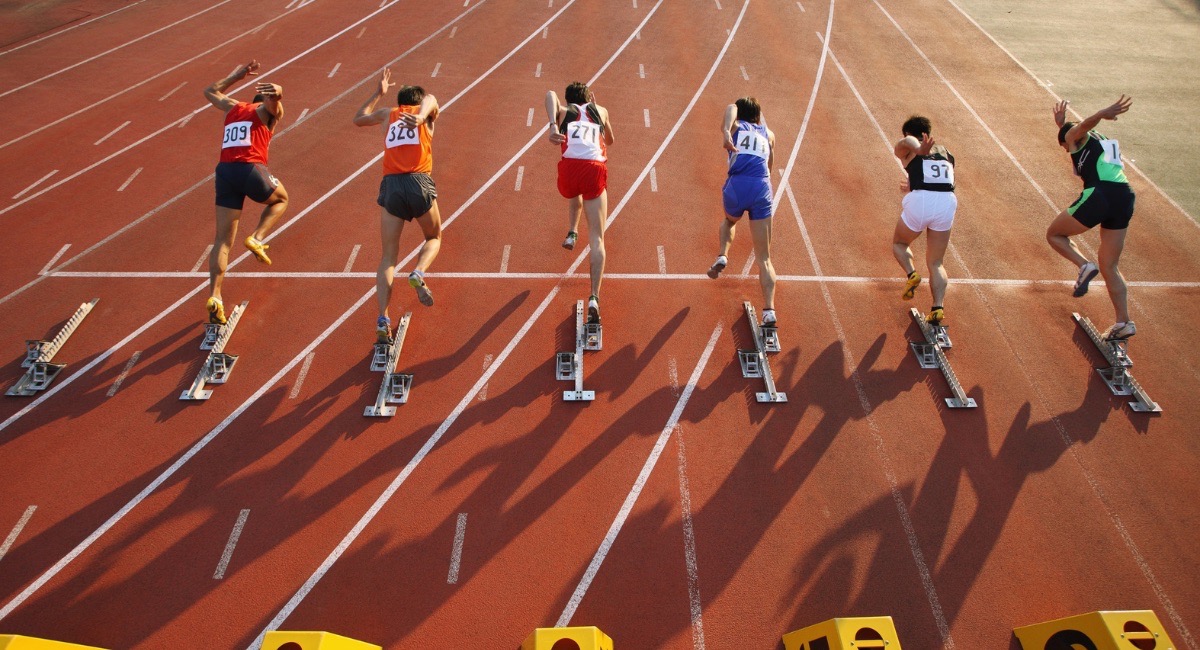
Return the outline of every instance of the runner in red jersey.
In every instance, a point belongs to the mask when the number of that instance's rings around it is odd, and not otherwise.
[[[567,87],[564,95],[567,105],[561,105],[555,91],[548,91],[545,102],[549,123],[549,142],[561,146],[562,156],[558,166],[558,187],[561,195],[569,200],[568,211],[569,231],[562,247],[570,250],[574,248],[581,214],[586,211],[589,226],[591,293],[588,303],[588,320],[592,323],[600,323],[598,300],[606,256],[603,238],[607,213],[607,147],[615,141],[607,110],[594,102],[596,98],[585,83],[575,82]]]
[[[210,295],[206,305],[211,323],[225,323],[221,287],[246,196],[265,206],[257,228],[245,241],[245,245],[259,261],[269,265],[271,261],[266,253],[268,246],[261,242],[286,209],[288,198],[285,188],[267,169],[268,151],[271,138],[283,115],[281,86],[268,83],[258,83],[251,103],[240,102],[224,94],[225,90],[247,76],[256,76],[260,63],[253,61],[237,68],[227,77],[204,89],[204,96],[216,107],[225,113],[220,159],[215,172],[216,194],[216,234],[209,262],[210,278]]]

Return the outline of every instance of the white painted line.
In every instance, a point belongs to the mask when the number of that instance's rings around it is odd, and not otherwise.
[[[340,68],[342,62],[338,62],[328,74],[327,76],[328,78],[332,78],[337,72]]]
[[[749,80],[749,76],[743,64],[742,66],[739,66],[742,77],[743,76],[744,80]]]
[[[687,383],[658,439],[614,520],[557,622],[555,627],[565,627],[569,625],[574,614],[599,570],[638,498],[668,441],[671,435],[675,430],[683,411],[693,392],[718,340],[724,324],[719,322]]]
[[[722,10],[722,8],[721,4],[719,0],[714,0],[716,7],[718,10]]]
[[[486,374],[494,359],[493,355],[490,354],[486,355],[483,361],[481,373]],[[477,401],[487,401],[488,384],[484,383],[478,394]]]
[[[636,32],[635,33],[635,39],[637,40],[641,40],[640,33],[640,31]]]
[[[68,243],[61,247],[60,249],[49,261],[42,269],[39,273],[39,275],[46,275],[54,265],[65,253],[72,245]]]
[[[536,67],[535,74],[535,78],[540,78],[542,70],[542,63],[539,62]]]
[[[178,123],[178,128],[182,128],[186,126],[194,115],[194,113],[188,115],[181,119]],[[19,204],[15,204],[4,210],[0,210],[0,215],[6,210],[16,206]],[[72,177],[68,177],[59,183],[65,182]],[[47,190],[54,188],[52,186],[51,188],[47,188]],[[78,174],[82,172],[77,172]],[[108,159],[103,159],[106,160]]]
[[[637,2],[637,0],[632,0],[632,4],[634,9],[635,9],[638,7]]]
[[[501,263],[500,268],[500,274],[504,275],[507,274],[510,257],[511,249],[511,245],[505,245],[503,251]]]
[[[450,566],[447,581],[448,584],[457,584],[461,562],[462,549],[464,540],[467,520],[467,513],[459,513],[457,517],[456,528],[452,551]]]
[[[22,196],[36,187],[40,184],[48,179],[58,172],[58,170],[53,170],[16,194],[12,197],[14,200],[18,199]]]
[[[361,249],[362,245],[360,244],[355,244],[348,259],[343,271],[345,274],[350,272],[357,257]]]
[[[752,268],[756,258],[754,251],[752,250],[749,254],[746,261],[741,273],[740,277],[745,278],[750,277],[750,272]]]
[[[301,112],[296,121],[297,122],[303,121],[309,112],[310,108],[304,108]]]
[[[520,166],[519,165],[515,183],[514,191],[520,191],[521,189],[524,170],[524,166]]]
[[[250,512],[250,509],[242,509],[232,530],[226,546],[215,572],[213,578],[217,580],[223,579],[226,570],[237,542],[241,534],[246,521]]]
[[[285,10],[288,10],[293,8],[293,6],[300,0],[292,0],[285,6]]]
[[[356,36],[356,39],[361,39],[365,32],[367,28],[366,26],[363,26],[360,30]]]
[[[440,72],[441,62],[438,62],[433,70],[431,74],[431,77],[437,77],[439,70]]]
[[[107,397],[111,398],[118,392],[123,382],[131,371],[134,366],[140,358],[141,351],[135,351],[131,356],[129,360],[107,393]]]
[[[542,32],[542,38],[547,40],[548,36],[548,28],[544,28]]]
[[[381,0],[380,8],[387,4],[388,0]]]
[[[706,646],[703,628],[702,613],[702,603],[700,592],[694,528],[693,524],[689,482],[687,478],[687,466],[682,425],[677,425],[675,439],[677,447],[677,462],[681,503],[680,503],[685,546],[685,564],[687,570],[690,612],[694,650],[705,650]],[[677,377],[674,377],[674,392],[678,392]]]
[[[296,399],[298,396],[315,357],[315,350],[306,356],[299,372],[295,383],[289,395],[289,399]]]
[[[11,548],[19,535],[37,509],[37,505],[29,505],[22,516],[6,538],[4,542],[0,547],[0,559],[2,559]]]
[[[644,108],[644,123],[646,128],[650,128],[650,117],[648,108]]]
[[[452,28],[452,29],[450,33],[449,38],[453,38],[457,30],[458,26],[457,25]]]
[[[0,98],[54,77],[90,62],[176,26],[219,7],[232,0],[221,0],[221,1],[200,11],[117,46],[105,51],[29,82],[0,93]]]
[[[664,246],[658,244],[657,251],[659,273],[664,275],[667,273]]]
[[[144,169],[141,167],[139,167],[118,187],[117,192],[123,192],[132,182],[140,173]]]
[[[147,0],[137,0],[137,1],[115,10],[72,25],[60,31],[49,34],[2,52],[0,52],[0,56],[13,52],[40,42],[63,34],[74,29],[88,24],[120,12],[142,3]]]
[[[531,128],[533,119],[535,112],[535,108],[530,108],[527,115],[527,121],[526,126]]]
[[[650,171],[650,186],[652,192],[657,192],[658,188],[656,176],[656,168],[652,167]]]
[[[644,64],[639,63],[639,77],[643,79],[645,78],[645,73]]]
[[[189,82],[185,81],[177,86],[173,89],[169,91],[161,97],[160,97],[158,101],[161,102],[168,98],[172,95],[177,91],[184,87]]]
[[[199,272],[201,268],[209,263],[210,257],[214,247],[214,244],[208,244],[203,254],[198,259],[196,263],[191,270],[191,273],[195,273]]]
[[[796,3],[801,12],[805,12],[805,9],[801,3],[802,2],[797,1]]]

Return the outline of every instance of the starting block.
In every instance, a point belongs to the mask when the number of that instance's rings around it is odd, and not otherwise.
[[[211,396],[213,390],[206,388],[207,384],[222,384],[226,382],[239,356],[226,354],[224,350],[249,302],[245,301],[233,309],[224,325],[206,324],[205,342],[215,325],[215,336],[208,348],[209,354],[191,387],[181,394],[180,399],[187,401],[208,400]],[[201,348],[205,350],[205,343],[201,343]]]
[[[46,389],[58,374],[65,368],[65,364],[55,364],[50,362],[97,303],[97,298],[89,302],[81,304],[52,340],[26,340],[26,355],[21,365],[29,370],[5,393],[10,396],[29,396]]]
[[[381,646],[359,641],[327,632],[305,631],[300,632],[292,631],[276,631],[266,633],[260,650],[382,650]]]
[[[390,405],[406,403],[412,383],[413,375],[409,373],[396,373],[395,369],[411,317],[411,312],[406,312],[399,322],[396,330],[389,343],[375,343],[370,369],[375,372],[383,372],[384,376],[374,404],[365,408],[364,417],[390,417],[396,413],[396,407]]]
[[[1071,650],[1075,648],[1087,648],[1091,650],[1141,650],[1145,649],[1172,650],[1176,647],[1152,610],[1135,610],[1131,611],[1098,611],[1013,629],[1023,650]]]
[[[950,408],[974,408],[978,406],[975,400],[967,396],[943,350],[951,349],[952,345],[946,326],[929,324],[917,308],[911,308],[909,312],[923,334],[924,342],[909,342],[921,368],[941,370],[954,396],[944,400]]]
[[[737,350],[738,358],[744,378],[764,378],[766,392],[756,392],[756,400],[761,403],[781,403],[787,401],[787,394],[777,391],[766,353],[780,352],[780,344],[776,327],[763,327],[758,324],[755,311],[750,302],[745,300],[744,307],[755,343],[755,350]]]
[[[519,650],[613,650],[613,640],[596,627],[537,628],[522,644]]]
[[[556,378],[560,381],[574,381],[575,385],[574,390],[563,391],[564,401],[594,401],[595,391],[583,390],[583,352],[588,351],[598,351],[602,349],[602,327],[600,323],[584,322],[584,301],[580,300],[576,305],[576,332],[574,352],[559,352],[556,356]]]
[[[860,650],[871,649],[902,650],[891,617],[874,617],[835,618],[786,634],[782,638],[785,650]]]
[[[1161,407],[1151,399],[1129,371],[1134,365],[1127,352],[1127,340],[1106,340],[1088,318],[1077,313],[1072,313],[1073,319],[1086,333],[1109,364],[1109,367],[1095,369],[1115,396],[1131,396],[1136,400],[1129,403],[1131,409],[1137,412],[1162,412]]]
[[[104,650],[96,647],[41,639],[18,635],[0,635],[0,650]]]

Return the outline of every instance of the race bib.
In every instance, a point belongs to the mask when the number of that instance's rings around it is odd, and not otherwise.
[[[385,143],[386,148],[390,148],[407,145],[415,145],[419,144],[418,127],[411,127],[404,125],[403,121],[398,120],[390,125]]]
[[[567,137],[570,143],[578,142],[593,145],[599,144],[601,125],[587,122],[577,121],[569,124],[567,128]]]
[[[1100,139],[1099,142],[1103,150],[1102,161],[1123,168],[1124,164],[1120,154],[1119,144],[1116,140]]]
[[[747,130],[737,131],[735,138],[735,146],[739,154],[748,154],[765,159],[769,159],[770,148],[768,139],[762,135],[756,132]]]
[[[954,184],[954,170],[953,166],[948,160],[922,159],[924,184]]]
[[[224,130],[224,135],[222,143],[222,148],[237,147],[247,147],[251,145],[251,140],[250,135],[252,124],[250,121],[242,121],[226,124]]]

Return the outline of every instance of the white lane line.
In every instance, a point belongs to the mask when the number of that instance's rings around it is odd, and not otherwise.
[[[176,92],[184,87],[189,82],[184,81],[158,99],[159,103],[160,102],[164,101]]]
[[[640,33],[640,31],[635,33],[635,39],[637,40],[641,40]]]
[[[90,62],[176,26],[228,3],[232,0],[223,0],[220,2],[172,23],[105,51],[29,82],[0,93],[1,98],[56,76]]]
[[[331,78],[337,73],[343,63],[339,62],[335,64],[332,70],[328,73],[327,78]]]
[[[297,123],[305,119],[305,118],[309,112],[310,108],[304,108],[296,120]]]
[[[483,362],[481,372],[482,374],[486,374],[494,359],[494,355],[490,354],[486,354]],[[488,384],[484,383],[478,394],[477,399],[479,401],[486,401],[488,390]]]
[[[214,573],[213,578],[217,580],[223,579],[224,575],[232,556],[235,547],[250,512],[250,509],[242,509],[232,530],[226,546]]]
[[[750,273],[756,258],[754,251],[750,251],[744,266],[739,277],[746,278],[750,277]]]
[[[522,182],[524,171],[524,166],[520,166],[519,165],[514,188],[514,191],[521,191]]]
[[[527,121],[526,126],[531,128],[533,119],[535,112],[535,108],[530,108],[527,115]]]
[[[203,254],[199,258],[191,270],[192,274],[199,272],[202,267],[209,263],[210,257],[215,244],[208,244]]]
[[[366,26],[363,26],[358,33],[355,38],[357,39],[361,39],[363,35],[364,35],[367,28]]]
[[[744,80],[748,80],[750,79],[744,65],[740,66],[739,67],[740,71],[742,76],[743,76]]]
[[[182,128],[186,126],[190,121],[194,114],[190,114],[178,121],[177,127]],[[21,204],[15,204],[3,210],[0,210],[0,214],[2,214],[9,209],[16,207]],[[65,182],[71,178],[69,177],[60,182]],[[47,188],[47,190],[52,189],[58,185]],[[103,160],[107,160],[107,158]],[[30,197],[31,199],[34,197]]]
[[[723,9],[719,0],[714,0],[716,7],[718,10],[722,10]]]
[[[431,77],[437,77],[438,73],[440,70],[441,66],[441,62],[438,62],[433,70],[431,74]]]
[[[685,546],[685,565],[687,570],[690,613],[694,650],[705,650],[706,646],[703,627],[702,612],[694,527],[693,523],[684,439],[682,425],[677,425],[675,439],[677,447],[677,462],[681,503],[680,503]],[[674,377],[674,392],[678,393],[677,377]]]
[[[111,398],[116,394],[132,369],[140,358],[141,350],[134,352],[125,366],[107,393],[107,397]]]
[[[644,64],[639,63],[639,78],[645,79],[645,73]]]
[[[547,40],[548,36],[548,28],[544,28],[542,32],[542,38]]]
[[[458,26],[457,25],[452,28],[452,29],[450,33],[449,38],[454,38],[454,34],[455,35],[458,28]]]
[[[315,351],[309,353],[305,358],[297,377],[296,381],[289,395],[289,399],[296,399],[298,396],[315,357]]]
[[[46,275],[54,265],[65,253],[72,245],[68,243],[61,247],[59,251],[54,255],[40,271],[38,275]]]
[[[724,323],[718,323],[711,336],[701,356],[658,439],[604,538],[557,622],[555,627],[565,627],[569,625],[574,614],[595,577],[629,515],[666,445],[676,428],[684,408],[688,402],[710,357],[724,327]]]
[[[112,11],[72,25],[60,31],[49,34],[10,49],[2,52],[0,52],[0,56],[2,56],[54,37],[59,36],[67,32],[120,12],[142,3],[147,0],[137,0],[130,4]]]
[[[664,275],[667,273],[664,246],[658,244],[657,249],[657,254],[659,273]]]
[[[19,535],[37,509],[37,505],[30,505],[5,539],[4,543],[0,547],[0,559],[2,559],[11,548]]]
[[[646,128],[650,128],[650,116],[648,108],[644,108],[643,114],[644,116],[644,123]]]
[[[801,12],[805,12],[805,9],[801,3],[802,2],[797,1],[796,4],[800,10]]]
[[[292,0],[285,6],[284,10],[292,9],[293,7],[299,0]]]
[[[50,178],[60,170],[53,170],[16,194],[12,198],[15,200],[32,190],[40,184]]]
[[[117,192],[123,192],[132,182],[140,173],[144,169],[141,167],[139,167],[118,187]]]
[[[657,192],[658,188],[656,176],[656,168],[652,167],[650,173],[650,186],[652,192]]]
[[[539,62],[536,67],[535,74],[535,78],[540,78],[542,70],[542,63]]]
[[[362,245],[360,244],[355,244],[352,250],[343,270],[343,273],[350,273],[352,268],[361,249]]]
[[[501,263],[500,266],[500,275],[507,275],[511,249],[511,245],[505,245],[503,250]]]
[[[637,0],[632,0],[632,4],[634,9],[635,9],[638,7],[637,2]]]
[[[452,550],[450,566],[447,579],[447,584],[457,584],[461,562],[461,557],[467,522],[467,513],[459,513],[457,517],[456,527]]]
[[[382,7],[389,1],[387,0],[381,0],[380,8],[381,7]]]

